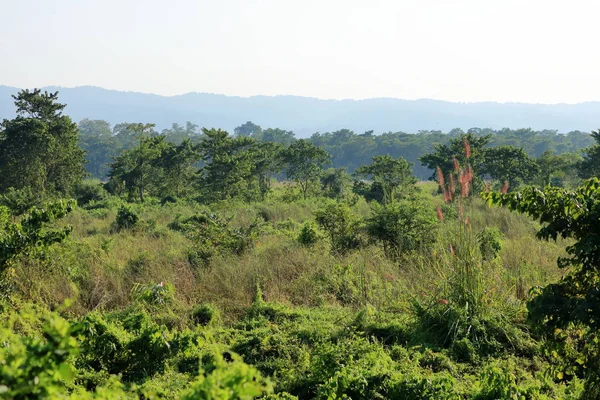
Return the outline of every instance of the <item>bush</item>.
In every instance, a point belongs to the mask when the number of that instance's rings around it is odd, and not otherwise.
[[[358,234],[360,226],[360,221],[347,204],[339,202],[329,202],[323,207],[315,212],[316,221],[323,230],[328,234],[333,253],[344,254],[350,250],[358,248],[361,243],[360,238]]]
[[[502,240],[503,236],[499,229],[494,227],[486,227],[477,234],[477,240],[482,256],[486,260],[491,260],[495,259],[498,255],[502,248]]]
[[[298,236],[298,241],[301,245],[306,246],[311,246],[317,243],[318,239],[318,235],[315,225],[310,222],[308,222],[303,225],[299,235]]]
[[[98,202],[104,200],[108,196],[108,192],[104,188],[101,182],[96,180],[85,180],[76,185],[74,193],[75,198],[80,206],[84,206],[93,201]]]
[[[412,202],[404,201],[382,205],[374,203],[372,209],[372,216],[367,220],[366,227],[367,232],[372,239],[382,243],[387,256],[393,259],[397,259],[402,253],[420,248],[435,241],[435,230],[436,222],[433,212],[429,212],[423,206]]]
[[[33,207],[35,206],[39,206],[42,198],[29,187],[26,187],[22,189],[17,189],[11,188],[5,193],[0,196],[0,204],[8,208],[14,216],[18,216],[23,214]]]
[[[215,307],[209,304],[197,305],[192,311],[191,316],[192,321],[197,325],[206,326],[217,322],[221,319],[219,310]]]
[[[115,222],[115,227],[117,231],[125,230],[126,229],[130,229],[136,226],[140,218],[137,212],[136,212],[130,207],[126,205],[122,205],[118,210]]]

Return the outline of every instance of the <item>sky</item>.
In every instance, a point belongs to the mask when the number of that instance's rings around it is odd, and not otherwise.
[[[591,0],[205,0],[0,0],[0,85],[28,88],[46,86],[69,87],[91,85],[110,89],[172,95],[194,92],[204,92],[240,96],[265,95],[295,95],[329,99],[359,99],[381,97],[411,99],[426,98],[462,102],[487,101],[543,103],[572,103],[600,100],[600,54],[598,50],[600,2]]]

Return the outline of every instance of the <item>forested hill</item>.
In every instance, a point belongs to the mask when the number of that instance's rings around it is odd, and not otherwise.
[[[377,133],[393,131],[416,132],[420,130],[440,130],[446,132],[456,127],[467,129],[473,127],[485,127],[494,129],[530,127],[536,130],[555,129],[564,132],[579,130],[588,132],[599,127],[600,102],[591,102],[572,105],[563,104],[553,105],[510,103],[501,104],[489,102],[475,103],[455,103],[433,100],[370,99],[366,100],[329,100],[292,96],[257,96],[245,98],[203,93],[192,93],[170,97],[148,94],[116,91],[87,86],[74,88],[43,88],[50,91],[59,90],[61,100],[68,105],[65,112],[76,121],[86,118],[106,120],[112,124],[128,121],[150,122],[156,124],[159,129],[170,127],[173,122],[183,123],[189,121],[201,126],[222,128],[229,131],[244,122],[250,120],[264,127],[276,127],[294,131],[297,137],[307,137],[316,132],[334,131],[343,127],[359,132],[373,130]],[[10,95],[17,93],[18,89],[0,85],[0,119],[14,117],[14,106]]]

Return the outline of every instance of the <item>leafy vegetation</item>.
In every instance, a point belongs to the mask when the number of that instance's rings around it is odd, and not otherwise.
[[[27,169],[13,152],[2,153],[1,169],[12,175],[0,191],[0,398],[341,399],[409,398],[414,399],[570,399],[599,397],[599,240],[600,180],[578,180],[589,173],[596,147],[587,148],[579,158],[576,146],[592,144],[575,133],[561,137],[524,130],[455,132],[443,137],[439,133],[358,135],[346,130],[315,135],[309,140],[296,140],[290,131],[262,128],[250,122],[238,127],[233,136],[222,130],[176,125],[159,135],[151,124],[119,124],[112,129],[100,121],[83,120],[78,130],[61,113],[56,96],[35,91],[17,95],[18,117],[1,125],[0,147],[10,143],[20,123],[38,127],[27,134],[54,132],[69,156],[60,158],[66,176],[55,178],[51,147],[23,147],[19,156],[38,160],[30,167],[49,174],[42,176]],[[424,144],[421,165],[412,165],[420,151],[411,151],[411,160],[397,156],[400,143]],[[77,142],[90,148],[88,170],[105,181],[82,179],[82,151],[71,146]],[[422,176],[438,182],[418,182],[415,170]],[[523,141],[500,142],[512,137]],[[324,169],[331,160],[336,168]]]

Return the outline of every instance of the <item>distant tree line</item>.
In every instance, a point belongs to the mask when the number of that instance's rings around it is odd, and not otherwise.
[[[163,198],[192,197],[204,202],[238,198],[250,201],[263,200],[270,190],[273,178],[296,182],[300,196],[304,198],[316,193],[335,198],[356,194],[385,203],[401,196],[418,180],[433,179],[458,180],[456,164],[464,164],[464,144],[469,143],[470,166],[476,188],[483,190],[485,185],[507,186],[512,190],[523,184],[562,186],[573,186],[581,179],[600,174],[600,134],[575,131],[563,135],[556,131],[470,129],[466,133],[457,128],[446,134],[439,131],[421,131],[415,134],[399,132],[376,135],[371,131],[360,134],[345,129],[330,133],[316,133],[308,139],[296,139],[293,132],[275,128],[264,129],[250,121],[238,126],[232,135],[223,130],[201,128],[189,122],[184,126],[173,124],[171,128],[158,132],[153,124],[123,123],[112,126],[105,121],[85,119],[77,125],[61,113],[65,105],[58,103],[58,93],[25,90],[14,96],[17,118],[3,121],[0,130],[0,192],[13,192],[13,198],[24,197],[28,194],[72,195],[86,175],[101,179],[104,189],[133,201],[144,201],[147,196]]]

